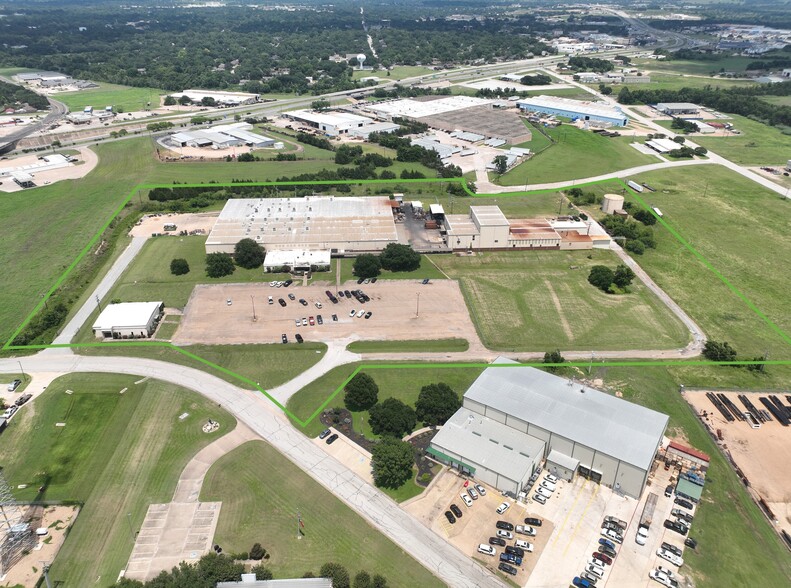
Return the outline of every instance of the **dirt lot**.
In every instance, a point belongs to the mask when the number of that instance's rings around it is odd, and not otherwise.
[[[3,585],[10,586],[20,585],[26,587],[35,585],[41,574],[40,570],[43,561],[52,563],[65,539],[66,530],[75,520],[79,512],[79,508],[75,506],[52,506],[50,507],[28,507],[24,520],[28,521],[33,529],[43,527],[48,529],[48,535],[44,537],[39,537],[40,540],[30,553],[17,562],[5,576]]]
[[[129,235],[132,236],[148,237],[153,233],[163,233],[164,224],[169,223],[176,224],[177,228],[172,234],[177,235],[180,231],[185,230],[189,232],[197,230],[202,230],[207,234],[209,233],[219,215],[218,211],[209,213],[175,214],[148,215],[144,217],[130,230]]]
[[[791,533],[791,477],[785,468],[791,459],[791,427],[784,427],[772,417],[772,421],[761,425],[760,429],[754,429],[744,421],[727,422],[722,415],[706,397],[704,391],[687,391],[683,394],[698,415],[704,410],[709,414],[704,420],[715,433],[717,429],[722,431],[724,447],[732,455],[733,459],[749,480],[753,490],[767,501],[778,519],[781,527]],[[744,392],[756,408],[765,409],[759,400],[759,396],[770,396],[766,394]],[[742,392],[723,392],[738,408],[744,408],[737,396]],[[789,405],[784,395],[777,395],[784,405]]]
[[[508,521],[514,525],[523,524],[525,517],[538,517],[543,519],[542,515],[502,496],[497,489],[485,485],[487,494],[474,501],[472,507],[466,507],[460,497],[460,493],[465,491],[464,484],[465,480],[452,470],[445,469],[426,492],[403,507],[407,511],[469,556],[474,558],[493,572],[504,577],[503,572],[498,572],[499,554],[503,552],[503,547],[494,546],[498,554],[491,557],[477,552],[478,544],[488,544],[488,539],[496,534],[496,521],[501,520]],[[537,531],[537,536],[533,537],[514,533],[515,539],[521,539],[533,544],[534,552],[525,554],[522,565],[518,567],[519,573],[512,579],[520,585],[524,585],[536,564],[554,529],[554,525],[544,518],[544,523]],[[463,516],[454,524],[450,524],[444,515],[451,503],[455,504],[463,511]],[[497,515],[496,509],[506,499],[512,506],[502,515]],[[514,540],[507,540],[506,544],[513,545]]]
[[[78,179],[84,177],[94,169],[98,163],[98,157],[95,152],[86,147],[79,147],[77,157],[81,163],[60,168],[40,171],[34,170],[30,172],[34,177],[34,181],[37,187],[46,185],[67,179]],[[16,167],[34,164],[38,161],[38,155],[26,155],[21,157],[2,162],[1,167]],[[16,192],[25,190],[9,177],[1,178],[0,192]]]
[[[284,332],[292,343],[297,332],[307,341],[356,340],[406,340],[448,338],[462,338],[472,341],[478,340],[457,282],[449,280],[433,280],[425,286],[419,280],[380,280],[373,284],[359,286],[351,280],[342,286],[349,290],[360,288],[372,299],[362,306],[356,299],[339,298],[339,303],[334,305],[327,298],[325,290],[334,288],[327,283],[276,289],[264,284],[235,284],[196,286],[186,306],[180,326],[172,341],[177,344],[231,344],[280,342]],[[323,316],[324,325],[295,327],[295,319]],[[352,309],[373,312],[370,320],[349,316]],[[254,297],[257,320],[253,321],[251,296]],[[282,308],[277,300],[282,297],[288,304]],[[308,307],[298,303],[300,297],[308,302]],[[274,298],[274,304],[267,304],[268,295]],[[324,307],[320,310],[314,305],[319,300]],[[298,300],[288,300],[288,294],[294,294]],[[331,314],[337,314],[338,321],[332,321]],[[229,298],[233,304],[226,305]]]

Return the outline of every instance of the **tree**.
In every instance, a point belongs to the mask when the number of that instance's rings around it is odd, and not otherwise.
[[[387,579],[381,575],[377,574],[373,576],[373,588],[388,588]]]
[[[351,411],[355,412],[368,410],[376,404],[378,400],[378,386],[371,376],[364,372],[360,372],[346,385],[345,389],[344,405]]]
[[[414,448],[410,443],[391,437],[385,437],[372,448],[371,468],[376,487],[399,488],[412,476],[412,470],[414,463]]]
[[[260,543],[255,543],[252,547],[249,553],[249,558],[255,560],[260,560],[266,557],[267,553]]]
[[[264,248],[254,240],[249,238],[246,238],[239,241],[234,248],[234,257],[237,264],[242,267],[248,269],[253,269],[260,268],[263,264],[266,253]]]
[[[627,251],[638,255],[642,255],[645,250],[645,246],[641,240],[632,239],[627,241],[624,247]]]
[[[218,253],[211,253],[206,255],[206,272],[208,277],[215,278],[231,275],[235,270],[235,266],[232,257],[226,253],[216,252]]]
[[[703,349],[703,357],[712,361],[734,361],[736,358],[736,351],[732,348],[728,342],[720,342],[711,340],[707,340]]]
[[[587,280],[593,285],[603,291],[608,291],[614,280],[614,275],[612,270],[606,266],[598,265],[592,267]]]
[[[169,106],[176,105],[177,103],[176,99],[172,96],[169,95],[165,97],[164,102],[163,101],[164,106]]]
[[[419,269],[421,259],[420,254],[416,252],[408,245],[389,243],[379,256],[382,268],[391,271],[399,272],[402,271],[413,271]]]
[[[543,364],[559,364],[564,363],[565,360],[558,349],[553,351],[545,352],[543,360]],[[550,367],[549,370],[554,371],[557,367]]]
[[[319,99],[311,102],[311,109],[315,111],[321,112],[325,111],[329,109],[331,105],[329,101],[324,99]]]
[[[399,400],[392,398],[387,398],[386,400],[373,406],[369,411],[370,416],[369,420],[373,433],[377,435],[392,435],[400,438],[404,435],[410,433],[414,428],[417,422],[417,418],[414,410]]]
[[[612,94],[612,87],[606,85],[602,83],[600,83],[598,87],[601,94],[605,95],[609,95]]]
[[[708,152],[706,148],[699,146],[693,149],[694,153],[694,154],[698,156],[705,156]]]
[[[432,426],[444,424],[462,405],[457,393],[451,387],[444,383],[426,385],[422,388],[415,406],[417,418],[427,426]]]
[[[363,570],[357,573],[354,579],[353,588],[372,588],[372,582],[371,577],[369,573]]]
[[[233,581],[238,580],[240,576],[245,570],[244,564],[233,561],[230,557],[211,551],[199,559],[196,567],[200,573],[201,577],[210,581],[213,587],[218,582]]]
[[[640,222],[648,226],[656,224],[656,217],[647,210],[645,209],[641,209],[633,214],[633,217]]]
[[[340,564],[332,562],[329,562],[322,565],[319,572],[319,577],[331,579],[333,588],[350,588],[350,577],[346,568]]]
[[[378,256],[371,254],[360,254],[355,260],[353,267],[354,276],[355,275],[362,278],[370,278],[378,276],[381,271],[381,262]]]
[[[498,155],[493,159],[493,163],[495,167],[498,174],[503,175],[507,170],[507,163],[508,161],[506,156],[502,155]]]
[[[270,569],[266,567],[262,564],[258,564],[251,568],[250,572],[255,574],[257,580],[269,580],[273,579],[273,575]]]
[[[623,289],[629,286],[634,278],[636,277],[634,272],[628,267],[626,265],[620,264],[615,269],[613,277],[613,283],[619,288]]]
[[[189,265],[186,259],[180,258],[174,258],[171,262],[170,266],[170,270],[173,275],[183,275],[189,273],[190,269]]]

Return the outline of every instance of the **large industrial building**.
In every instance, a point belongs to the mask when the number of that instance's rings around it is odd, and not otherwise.
[[[345,135],[375,123],[373,119],[368,117],[340,111],[318,112],[307,110],[286,111],[283,116],[306,126],[317,129],[330,136]]]
[[[684,115],[691,116],[696,116],[700,114],[700,107],[693,103],[657,103],[655,108],[660,112],[667,115],[674,116]]]
[[[573,381],[530,367],[501,365],[515,363],[509,360],[498,359],[499,366],[486,369],[465,393],[462,406],[434,437],[427,451],[441,461],[501,490],[517,494],[522,491],[533,472],[544,462],[545,469],[566,480],[579,475],[612,488],[618,493],[638,499],[646,486],[653,461],[661,444],[668,422],[667,416]]]
[[[205,129],[177,132],[166,138],[166,144],[177,147],[210,147],[214,149],[224,149],[236,146],[248,146],[256,148],[274,147],[276,143],[275,139],[260,135],[252,131],[253,127],[250,123],[239,122],[234,124],[220,125]]]
[[[619,107],[591,102],[551,96],[542,95],[535,97],[529,97],[517,101],[517,106],[523,110],[543,114],[566,117],[575,120],[580,120],[620,127],[628,125],[628,117]]]
[[[232,253],[237,242],[244,238],[254,239],[268,250],[302,251],[326,251],[337,254],[380,251],[390,243],[398,243],[393,208],[395,202],[386,197],[345,197],[318,195],[301,198],[270,198],[232,199],[228,201],[219,216],[206,241],[206,253],[221,252]]]
[[[531,219],[507,219],[498,206],[494,205],[471,206],[469,214],[448,214],[442,216],[442,233],[448,247],[453,250],[499,249],[503,250],[526,249],[554,249],[558,250],[604,248],[609,248],[611,237],[594,221],[575,220],[569,217],[550,219],[535,218]]]
[[[260,95],[251,93],[220,91],[193,89],[187,89],[180,93],[171,94],[171,96],[177,100],[183,97],[187,97],[191,101],[195,103],[199,103],[205,98],[210,98],[214,100],[216,104],[223,106],[235,106],[249,104],[254,104],[260,100]]]

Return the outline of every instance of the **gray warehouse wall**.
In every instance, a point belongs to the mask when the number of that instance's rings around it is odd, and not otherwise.
[[[624,462],[620,462],[613,486],[613,488],[629,496],[639,499],[644,487],[644,483],[647,477],[647,472],[645,470]],[[616,487],[616,482],[621,487]]]

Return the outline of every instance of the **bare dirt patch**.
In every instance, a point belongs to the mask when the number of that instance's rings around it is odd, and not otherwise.
[[[359,285],[355,282],[347,282],[342,288],[350,290],[361,288],[372,300],[362,305],[355,299],[339,298],[339,304],[332,304],[324,293],[331,285],[293,286],[289,288],[271,288],[266,284],[246,284],[202,285],[195,288],[186,307],[180,326],[173,339],[175,344],[232,344],[281,342],[281,334],[286,334],[292,343],[297,332],[307,341],[362,340],[427,340],[443,338],[459,338],[475,341],[477,336],[458,284],[452,280],[433,280],[425,286],[419,280],[380,280],[373,284]],[[323,325],[297,327],[295,320],[322,315]],[[373,312],[370,319],[350,315],[351,310]],[[277,302],[282,297],[287,304],[284,308]],[[306,299],[308,306],[300,305],[298,299]],[[288,294],[294,294],[297,300],[288,300]],[[268,304],[268,296],[273,296],[273,304]],[[320,310],[314,303],[318,301],[323,305]],[[256,320],[252,319],[255,304]],[[332,314],[337,315],[337,321],[332,320]]]
[[[791,533],[791,478],[786,467],[791,459],[791,427],[784,427],[772,416],[772,421],[762,424],[760,428],[754,429],[745,421],[728,422],[707,398],[704,391],[694,391],[688,390],[683,394],[698,415],[707,414],[700,418],[716,436],[720,430],[722,435],[721,447],[728,454],[750,482],[752,491],[761,497],[767,502],[779,521],[779,526]],[[746,411],[737,396],[744,393],[757,409],[765,409],[758,397],[771,395],[757,392],[723,392],[737,407]],[[784,394],[776,394],[785,406],[789,404]]]
[[[130,230],[129,235],[133,237],[146,237],[150,236],[154,233],[163,233],[165,224],[175,224],[177,228],[168,234],[178,235],[182,231],[186,231],[191,234],[194,231],[203,231],[206,235],[210,231],[219,215],[219,211],[209,213],[173,214],[148,215],[144,217]]]

